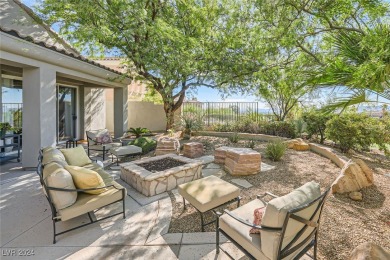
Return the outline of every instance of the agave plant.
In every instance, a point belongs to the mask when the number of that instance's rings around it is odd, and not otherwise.
[[[138,128],[131,128],[127,131],[130,133],[134,134],[136,137],[137,138],[138,138],[144,134],[149,133],[150,131],[149,129],[140,127],[136,127]]]

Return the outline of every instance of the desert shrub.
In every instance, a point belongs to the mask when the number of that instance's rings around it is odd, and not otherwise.
[[[185,113],[181,118],[180,123],[184,133],[184,136],[189,137],[191,136],[192,132],[202,130],[203,126],[203,122],[202,117],[199,116],[199,114],[193,113]]]
[[[239,134],[236,132],[235,132],[230,136],[228,137],[230,138],[228,138],[231,143],[238,143],[238,142],[240,138],[239,139]]]
[[[150,151],[155,149],[157,145],[157,141],[151,138],[145,137],[140,137],[128,143],[128,145],[134,145],[142,148],[142,152],[145,153],[149,152]]]
[[[300,137],[304,131],[306,127],[306,125],[305,121],[301,118],[298,119],[294,121],[295,125],[296,134]]]
[[[385,128],[381,120],[370,117],[364,113],[350,112],[346,112],[339,116],[335,116],[326,123],[326,136],[338,144],[342,152],[346,152],[350,149],[363,150],[367,150],[371,145],[377,143],[380,147],[384,142],[383,136],[384,132],[380,132]]]
[[[251,139],[252,140],[248,140],[245,145],[248,149],[249,148],[254,149],[254,148],[256,144],[255,140]]]
[[[230,132],[234,131],[234,125],[227,123],[223,124],[219,123],[213,125],[212,130],[218,132]]]
[[[332,118],[333,114],[326,114],[320,111],[313,109],[303,113],[302,117],[303,119],[306,124],[306,129],[309,138],[320,135],[320,143],[323,144],[326,138],[325,131],[326,127],[326,123]]]
[[[296,134],[295,133],[295,126],[293,122],[281,121],[275,121],[273,122],[262,122],[260,125],[260,132],[264,134],[277,136],[291,138],[295,138]]]
[[[286,144],[281,140],[276,140],[278,141],[271,142],[267,144],[265,152],[266,157],[273,161],[279,161],[283,156],[284,155],[287,148]]]
[[[131,128],[127,131],[130,133],[134,134],[136,137],[137,138],[141,137],[143,134],[150,133],[150,130],[146,128],[140,127],[136,127],[138,128]]]

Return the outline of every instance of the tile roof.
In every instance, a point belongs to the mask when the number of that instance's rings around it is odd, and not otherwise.
[[[13,36],[21,39],[51,50],[56,52],[67,56],[90,64],[101,68],[120,75],[124,74],[120,72],[103,65],[90,59],[88,59],[81,55],[69,52],[64,49],[60,49],[53,45],[49,45],[45,42],[41,41],[38,41],[29,36],[22,35],[18,32],[16,30],[3,28],[0,24],[0,31]]]

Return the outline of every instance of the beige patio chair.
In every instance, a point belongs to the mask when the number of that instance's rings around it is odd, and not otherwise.
[[[221,233],[237,246],[243,252],[252,259],[262,259],[266,260],[283,259],[298,259],[307,253],[309,249],[314,248],[314,254],[311,258],[316,259],[317,251],[317,242],[320,217],[329,189],[321,195],[319,184],[314,182],[310,182],[282,197],[278,197],[268,192],[254,200],[232,211],[225,210],[225,214],[217,213],[219,217],[217,221],[216,240],[217,255],[220,249],[219,242],[219,233]],[[262,207],[266,207],[260,226],[253,225],[253,214],[254,210]],[[251,227],[260,230],[260,234],[250,234]],[[268,195],[274,198],[267,203],[263,199]]]
[[[110,149],[114,147],[118,147],[122,146],[122,142],[116,142],[104,143],[97,141],[98,137],[109,133],[110,132],[106,129],[100,129],[98,130],[92,130],[86,131],[86,133],[88,144],[88,149],[87,147],[88,152],[88,156],[90,156],[90,151],[95,151],[102,152],[102,157],[104,161],[105,159],[105,154],[108,153]]]

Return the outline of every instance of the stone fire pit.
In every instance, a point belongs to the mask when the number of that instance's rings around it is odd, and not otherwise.
[[[139,160],[127,163],[121,164],[121,171],[120,178],[145,196],[152,196],[174,189],[179,185],[185,183],[201,178],[202,162],[173,154],[168,154]],[[146,168],[153,169],[153,166],[165,164],[172,164],[172,161],[176,161],[177,163],[182,165],[159,171],[150,171],[141,166],[144,165]]]

